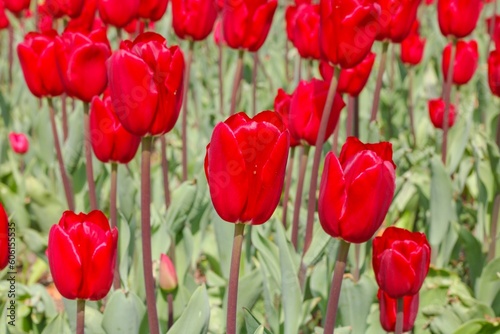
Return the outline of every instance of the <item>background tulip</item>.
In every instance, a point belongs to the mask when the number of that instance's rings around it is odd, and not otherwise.
[[[110,229],[109,222],[101,211],[93,211],[88,214],[76,214],[70,211],[65,211],[58,224],[52,226],[49,235],[47,252],[50,270],[56,287],[63,297],[70,299],[82,299],[99,300],[106,296],[111,286],[113,279],[114,266],[116,257],[118,232],[116,228]]]
[[[429,100],[428,105],[429,113],[431,121],[436,128],[442,129],[443,127],[444,114],[445,104],[442,99]],[[456,112],[454,104],[450,104],[448,123],[450,128],[454,125],[456,116]]]
[[[381,41],[385,40],[389,40],[394,43],[400,43],[408,36],[411,30],[412,26],[416,19],[418,8],[422,0],[378,0],[377,2],[381,8],[381,14],[378,21],[379,23],[379,31],[376,39]]]
[[[380,288],[392,298],[396,299],[417,294],[421,287],[429,269],[431,250],[426,237],[424,233],[411,232],[407,230],[395,227],[388,227],[381,236],[377,237],[373,240],[373,255],[372,262],[377,282]]]
[[[21,133],[19,133],[11,132],[9,135],[9,139],[11,147],[14,152],[18,154],[25,154],[29,149],[29,142],[25,134]]]
[[[85,34],[90,34],[94,30],[101,27],[94,26],[94,23],[96,20],[97,0],[86,0],[81,13],[78,17],[71,19],[66,26],[65,31],[78,32]]]
[[[470,0],[466,1],[460,0],[438,0],[437,6],[438,10],[438,21],[442,34],[446,36],[451,35],[455,36],[457,38],[462,38],[467,36],[475,29],[482,7],[482,0]]]
[[[456,45],[456,53],[453,72],[453,83],[457,85],[463,85],[470,81],[476,70],[477,69],[479,56],[478,51],[478,46],[476,40],[471,40],[470,42],[458,41]],[[451,49],[452,45],[448,44],[443,51],[442,68],[443,77],[447,78],[451,54]]]
[[[326,233],[334,237],[339,237],[350,243],[362,243],[370,239],[383,222],[393,198],[395,189],[395,166],[392,160],[392,146],[388,141],[375,144],[364,144],[354,137],[349,137],[344,145],[338,158],[331,152],[327,154],[323,173],[321,181],[318,205],[318,211],[321,224]]]
[[[217,15],[217,6],[215,0],[172,0],[172,7],[173,17],[172,21],[174,30],[177,36],[183,39],[190,39],[196,41],[203,40],[212,32]]]
[[[303,3],[295,7],[295,10],[287,10],[286,18],[288,35],[290,40],[297,49],[302,58],[320,59],[321,55],[319,45],[319,26],[320,22],[319,5]]]
[[[108,64],[108,69],[110,94],[116,114],[124,128],[131,133],[139,136],[164,134],[172,129],[177,121],[182,103],[183,92],[184,58],[181,50],[177,46],[167,47],[165,38],[155,33],[143,33],[133,41],[122,42],[121,49],[112,55]]]
[[[98,0],[98,8],[99,14],[102,20],[105,24],[109,24],[119,28],[123,28],[133,20],[133,19],[137,17],[141,0]]]
[[[6,9],[13,13],[13,14],[20,15],[23,10],[27,10],[29,9],[31,0],[3,0],[4,5]]]
[[[379,289],[377,295],[379,301],[380,311],[380,321],[383,329],[388,332],[394,332],[396,327],[397,305],[397,300],[392,298],[386,293],[383,290]],[[403,321],[403,331],[406,332],[410,331],[413,327],[418,313],[419,303],[419,294],[403,297],[404,316]]]
[[[64,16],[68,16],[71,18],[75,18],[80,15],[84,5],[85,0],[46,0],[45,3],[50,14],[55,18],[60,18]]]
[[[10,23],[8,18],[5,12],[5,9],[3,4],[0,0],[0,30],[8,27]]]
[[[282,89],[280,88],[275,98],[274,103],[274,109],[281,117],[286,129],[290,130],[289,127],[289,119],[290,107],[292,95],[288,94]],[[290,146],[293,147],[300,145],[300,139],[293,136],[290,131]]]
[[[496,50],[490,52],[488,59],[488,81],[491,92],[495,95],[500,97],[500,51]]]
[[[9,226],[8,217],[1,203],[0,204],[0,270],[2,270],[8,265],[9,257],[9,237],[8,228]]]
[[[418,21],[415,21],[411,32],[408,37],[403,40],[401,44],[401,59],[403,63],[410,65],[416,65],[420,63],[423,57],[426,40],[419,35],[419,25]]]
[[[140,3],[138,11],[138,15],[139,17],[150,21],[155,22],[161,19],[165,13],[168,5],[168,0],[140,0]]]
[[[497,16],[487,18],[486,23],[487,30],[495,44],[495,48],[498,49],[500,45],[500,15],[495,15]],[[492,24],[494,24],[493,26],[493,30],[490,30]]]
[[[159,285],[161,289],[167,293],[171,293],[175,291],[178,285],[178,281],[177,274],[175,267],[170,258],[166,254],[161,254],[160,258],[159,273]]]
[[[289,149],[289,134],[280,118],[275,112],[265,111],[258,114],[251,119],[244,113],[235,114],[215,127],[205,158],[205,171],[214,208],[223,220],[234,223],[249,223],[253,225],[263,224],[270,218],[278,203],[281,195]]]

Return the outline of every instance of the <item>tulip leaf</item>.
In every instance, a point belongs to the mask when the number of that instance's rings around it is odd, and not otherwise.
[[[68,133],[68,137],[64,143],[60,131],[60,141],[62,149],[62,153],[64,161],[64,164],[68,174],[71,175],[76,171],[79,162],[85,145],[87,144],[84,138],[84,127],[82,126],[83,122],[83,114],[79,109],[79,111],[70,113],[68,120],[69,129]]]
[[[41,333],[42,334],[52,334],[56,333],[61,334],[70,334],[72,333],[64,313],[58,313],[48,324]]]
[[[108,301],[103,316],[102,325],[107,334],[130,333],[138,333],[139,331],[141,322],[146,312],[146,309],[139,297],[132,292],[125,293],[123,290],[117,290],[113,292]]]
[[[494,309],[497,314],[500,310],[500,300],[499,296],[500,288],[500,258],[497,258],[487,264],[483,271],[481,276],[476,282],[475,290],[478,300],[490,306]]]
[[[500,325],[497,323],[492,323],[484,319],[474,319],[464,324],[452,333],[455,334],[500,334]]]
[[[454,126],[450,129],[449,138],[449,145],[447,157],[447,171],[451,174],[456,170],[463,158],[464,153],[468,142],[471,129],[473,123],[471,119],[466,119],[461,117]],[[470,112],[467,116],[467,118],[470,118],[471,114]]]
[[[246,308],[243,308],[245,322],[247,333],[259,333],[260,329],[261,330],[263,331],[261,333],[271,334],[271,332],[263,327],[261,324],[255,317],[251,312],[251,311]]]
[[[484,257],[482,251],[482,246],[480,242],[476,239],[472,233],[464,227],[462,225],[459,229],[459,239],[461,243],[465,249],[465,253],[466,261],[468,265],[471,282],[473,287],[474,286],[476,279],[480,276],[483,269]]]
[[[210,306],[206,287],[203,285],[196,289],[191,297],[187,306],[180,317],[168,331],[167,334],[183,334],[187,333],[194,334],[198,334],[207,333],[210,319]]]

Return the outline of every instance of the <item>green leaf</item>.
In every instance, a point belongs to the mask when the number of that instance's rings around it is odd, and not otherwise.
[[[453,210],[453,187],[449,176],[439,157],[435,155],[431,160],[431,187],[430,208],[431,214],[430,218],[429,237],[429,241],[432,246],[438,246],[446,235],[448,228],[453,216],[452,214]]]
[[[483,319],[474,319],[464,324],[452,333],[455,334],[496,334],[500,333],[500,326],[498,323],[494,324]]]
[[[52,334],[56,333],[61,334],[70,334],[72,333],[64,313],[59,313],[53,318],[43,330],[40,334]]]
[[[187,306],[180,317],[168,331],[167,334],[196,334],[207,333],[210,319],[210,306],[206,287],[203,285],[196,289],[191,297]]]
[[[497,298],[500,291],[500,258],[497,258],[487,264],[483,271],[481,276],[476,282],[475,289],[476,295],[478,300],[494,308],[497,313],[499,309],[495,306],[495,302]]]
[[[107,334],[132,333],[138,333],[141,322],[146,312],[146,309],[139,297],[132,292],[125,293],[123,290],[116,290],[111,295],[106,306],[103,317],[102,325]]]
[[[243,308],[245,322],[247,333],[257,333],[263,328],[263,329],[262,333],[271,334],[271,332],[263,327],[251,312],[251,311],[246,308]]]

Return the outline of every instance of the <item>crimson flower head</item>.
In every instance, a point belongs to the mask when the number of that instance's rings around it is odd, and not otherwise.
[[[374,144],[365,144],[354,137],[349,137],[344,145],[338,158],[331,152],[327,154],[320,187],[318,210],[321,224],[326,233],[334,237],[338,237],[352,243],[362,243],[368,241],[381,225],[387,213],[393,198],[395,189],[395,165],[392,160],[392,146],[388,141]]]
[[[435,128],[443,129],[444,117],[445,107],[445,103],[442,98],[438,98],[440,99],[429,100],[428,104],[429,114],[431,121]],[[454,125],[457,113],[454,105],[450,104],[448,123],[450,129]]]
[[[94,30],[98,28],[94,24],[96,21],[97,0],[86,0],[81,13],[78,17],[71,19],[66,26],[65,31],[78,32],[85,34],[90,34]]]
[[[496,96],[500,96],[500,51],[495,50],[490,52],[488,59],[488,81],[491,92]]]
[[[329,87],[329,83],[315,78],[310,81],[301,81],[294,92],[291,99],[289,115],[289,127],[291,136],[296,138],[312,146],[316,145],[316,142],[325,105],[327,98]],[[325,139],[329,137],[333,132],[338,122],[341,110],[344,108],[345,104],[339,93],[336,93],[327,125]]]
[[[168,0],[140,0],[140,3],[138,11],[138,17],[154,22],[158,21],[162,18],[166,11],[168,3]]]
[[[9,257],[9,246],[8,227],[9,223],[8,221],[8,217],[1,203],[0,204],[0,270],[2,270],[8,265]]]
[[[277,7],[277,0],[225,0],[222,15],[223,19],[222,23],[224,36],[228,46],[234,49],[245,49],[252,52],[257,51],[262,46],[266,39],[270,29],[275,11]]]
[[[463,38],[472,33],[477,24],[482,7],[482,0],[438,0],[437,9],[438,7],[438,20],[441,31],[444,36],[448,36],[451,35],[457,38]]]
[[[5,8],[11,12],[16,15],[21,15],[21,12],[25,10],[29,10],[31,0],[3,0],[3,1]]]
[[[416,20],[413,25],[412,31],[407,38],[404,39],[401,44],[401,59],[403,63],[410,65],[418,65],[421,61],[423,57],[426,41],[427,40],[419,35],[419,22]]]
[[[80,15],[84,5],[85,0],[46,0],[45,3],[46,7],[53,18],[60,18],[66,16],[71,18],[75,18]]]
[[[468,83],[473,76],[477,68],[479,58],[477,41],[473,40],[469,42],[459,40],[456,45],[456,53],[453,70],[453,83],[457,85],[462,85]],[[443,77],[447,78],[448,71],[450,64],[451,50],[452,44],[448,44],[443,51],[442,66]]]
[[[101,211],[94,210],[88,214],[76,214],[70,211],[64,212],[58,224],[52,226],[49,235],[47,252],[50,270],[56,287],[63,297],[70,299],[82,299],[99,300],[106,296],[110,289],[113,279],[117,248],[118,231],[115,226],[112,230],[106,217]]]
[[[388,227],[381,236],[377,237],[373,240],[373,255],[372,262],[377,282],[381,290],[388,294],[388,296],[395,299],[414,295],[418,293],[429,270],[431,249],[426,237],[424,233],[413,232],[403,229],[395,227]]]
[[[500,15],[495,15],[497,16],[493,16],[486,19],[486,24],[487,30],[495,44],[495,48],[499,50],[500,44]],[[490,28],[493,24],[493,30],[490,30]]]
[[[274,109],[281,117],[286,129],[290,130],[289,118],[290,110],[290,106],[292,98],[292,94],[287,94],[284,90],[280,88],[275,98],[274,103]],[[293,136],[290,131],[290,146],[293,147],[300,145],[300,139]]]
[[[190,39],[195,41],[199,41],[203,40],[212,32],[217,15],[217,5],[215,0],[172,0],[173,22],[173,27],[177,36],[183,39]]]
[[[2,1],[0,1],[0,30],[4,29],[8,27],[9,27],[10,23],[5,11],[4,5]]]
[[[303,3],[296,6],[291,6],[287,8],[286,15],[287,33],[289,39],[297,49],[302,58],[320,59],[321,55],[319,45],[319,28],[320,20],[319,5],[307,3]]]
[[[106,24],[112,25],[119,28],[123,28],[138,16],[139,8],[141,0],[98,0],[98,8],[99,14],[103,22]]]
[[[216,211],[223,220],[234,223],[246,223],[254,225],[263,224],[270,218],[277,206],[281,195],[289,149],[289,134],[277,113],[270,111],[264,111],[251,118],[244,113],[238,113],[215,126],[205,157],[205,171],[213,205]]]
[[[391,297],[381,289],[379,289],[377,295],[379,301],[380,313],[380,321],[383,329],[388,332],[394,332],[396,327],[397,307],[397,300]],[[403,321],[403,331],[406,332],[410,331],[413,327],[418,313],[419,303],[419,294],[403,297],[404,318]]]
[[[320,0],[320,47],[323,58],[334,64],[339,65],[343,68],[352,68],[361,62],[369,53],[374,42],[378,29],[378,21],[381,10],[379,4],[375,3],[371,0]]]
[[[400,43],[407,37],[411,30],[412,26],[416,19],[418,8],[422,0],[377,0],[377,2],[381,7],[381,14],[379,20],[380,29],[377,36],[377,40],[383,41],[384,40],[389,40],[394,43]]]
[[[21,155],[26,153],[29,149],[29,143],[28,139],[24,133],[9,132],[9,139],[12,150],[16,153]]]
[[[111,99],[118,118],[125,129],[131,133],[140,136],[165,134],[173,128],[179,116],[183,95],[184,59],[182,52],[178,46],[167,47],[165,38],[158,34],[150,32],[141,34],[133,41],[126,41],[122,42],[120,49],[112,55],[108,63],[109,86]]]

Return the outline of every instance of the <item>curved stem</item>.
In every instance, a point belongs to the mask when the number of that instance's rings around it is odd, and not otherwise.
[[[252,77],[253,88],[252,93],[252,99],[253,101],[252,106],[252,115],[255,116],[257,112],[257,77],[259,60],[258,55],[258,51],[254,51],[254,61]]]
[[[219,86],[219,96],[220,110],[220,114],[223,118],[224,114],[224,83],[223,78],[224,80],[223,71],[223,48],[222,44],[219,44],[218,47],[219,54],[218,61],[218,66]]]
[[[410,127],[412,139],[413,147],[417,146],[416,145],[416,135],[415,126],[414,113],[413,94],[414,68],[410,66],[409,73],[409,78],[408,99],[408,106],[410,123]]]
[[[84,334],[84,333],[85,325],[84,327],[85,319],[85,300],[83,299],[77,299],[77,314],[76,333],[79,334]]]
[[[335,326],[339,299],[343,277],[345,270],[348,252],[351,244],[341,239],[337,255],[337,259],[332,280],[326,315],[325,317],[324,334],[330,334],[334,333]]]
[[[298,248],[298,235],[300,215],[300,211],[302,204],[302,198],[304,181],[307,168],[308,156],[309,156],[310,146],[306,145],[308,146],[301,147],[299,151],[300,158],[299,177],[296,192],[295,202],[293,216],[293,220],[291,240],[293,245],[296,251]]]
[[[117,173],[118,167],[117,163],[113,162],[111,164],[111,180],[110,203],[110,214],[111,228],[118,226],[117,217]],[[116,257],[114,275],[113,286],[115,290],[120,288],[121,283],[120,279],[119,266],[119,256]]]
[[[443,164],[446,165],[447,153],[447,147],[449,124],[449,117],[451,96],[452,82],[454,66],[456,54],[456,41],[454,40],[451,46],[451,52],[450,61],[448,69],[447,76],[443,91],[443,97],[445,105],[443,120],[443,134],[441,151]]]
[[[84,116],[85,138],[85,144],[86,173],[89,192],[89,197],[91,210],[98,210],[96,191],[95,187],[93,170],[92,159],[92,153],[90,131],[89,104],[84,101]]]
[[[194,41],[190,41],[188,54],[186,64],[186,70],[184,80],[183,104],[182,125],[182,169],[183,181],[186,181],[188,177],[187,156],[187,123],[188,105],[188,101],[189,95],[188,95],[190,80],[191,64],[192,64],[194,45]]]
[[[239,50],[238,57],[235,74],[233,84],[231,99],[230,114],[230,115],[234,115],[236,111],[236,109],[237,97],[241,81],[242,72],[243,68],[243,60],[244,52],[243,50]]]
[[[284,227],[285,231],[287,227],[287,221],[288,205],[290,192],[291,182],[292,177],[293,173],[294,161],[296,148],[292,147],[291,149],[290,158],[289,162],[287,166],[287,172],[285,180],[285,187],[282,206],[283,208],[283,212],[282,223]]]
[[[161,143],[161,160],[162,166],[163,182],[165,201],[166,208],[170,207],[171,198],[169,185],[168,166],[168,161],[166,151],[167,150],[166,135],[162,135],[160,139]]]
[[[142,244],[144,279],[146,294],[147,309],[149,326],[149,333],[154,334],[159,334],[159,328],[155,295],[155,283],[153,277],[152,261],[151,238],[150,211],[151,198],[150,171],[150,165],[152,138],[150,137],[143,137],[142,142],[141,181],[141,224]]]
[[[397,301],[397,308],[396,319],[395,330],[395,334],[401,334],[403,333],[404,319],[404,298],[398,298]]]
[[[236,326],[237,306],[239,275],[240,263],[244,229],[245,225],[243,224],[235,224],[235,229],[233,243],[230,273],[228,291],[227,314],[227,329],[226,334],[235,334],[237,330]]]
[[[379,107],[382,84],[383,75],[385,70],[387,54],[389,43],[384,41],[383,45],[381,59],[379,67],[379,70],[377,78],[372,107],[370,122],[375,122],[377,118],[377,115]]]
[[[67,204],[69,210],[74,211],[75,207],[73,195],[72,186],[65,169],[63,157],[58,135],[57,127],[55,119],[55,113],[52,99],[48,97],[48,102],[50,115],[50,119],[55,148],[61,176],[61,179],[63,183]]]

